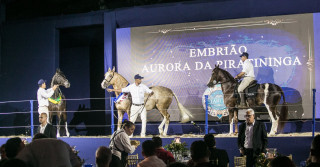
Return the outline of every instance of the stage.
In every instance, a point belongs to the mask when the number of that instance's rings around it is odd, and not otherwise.
[[[277,152],[281,154],[286,155],[292,154],[293,159],[296,165],[299,165],[301,161],[304,161],[308,158],[309,154],[310,145],[312,140],[312,136],[301,136],[303,137],[295,136],[290,137],[269,137],[268,144],[268,148],[277,148]],[[110,141],[110,136],[98,136],[96,137],[73,137],[67,138],[65,137],[59,138],[72,146],[76,146],[76,150],[79,150],[79,156],[85,160],[89,164],[95,164],[95,153],[96,149],[100,146],[108,146]],[[233,162],[234,156],[239,156],[239,152],[237,144],[237,136],[222,137],[218,137],[222,135],[217,135],[216,140],[216,144],[217,148],[224,149],[226,150],[229,156],[230,164],[228,165],[233,166]],[[181,142],[186,142],[189,148],[192,142],[203,139],[203,135],[196,137],[181,137]],[[171,137],[163,138],[163,145],[169,144],[175,138],[170,136]],[[138,140],[142,143],[146,140],[151,140],[151,135],[146,138],[136,138],[139,136],[134,136],[133,140]],[[141,146],[139,146],[133,154],[139,154],[139,158],[143,159],[141,152]],[[1,144],[6,142],[8,138],[0,138],[0,142]],[[31,142],[31,137],[27,138],[28,142]]]

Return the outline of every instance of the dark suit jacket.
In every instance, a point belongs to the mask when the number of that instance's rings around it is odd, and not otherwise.
[[[48,122],[47,125],[45,129],[43,134],[47,136],[49,138],[56,138],[56,128],[50,124]],[[38,126],[37,133],[40,133],[40,126]]]
[[[254,156],[258,156],[260,153],[265,152],[266,147],[268,142],[266,129],[264,123],[258,122],[256,119],[254,124],[253,131],[253,140],[252,138],[253,146]],[[239,128],[238,141],[238,147],[240,148],[244,148],[245,136],[246,126],[246,122],[245,122],[241,124]]]

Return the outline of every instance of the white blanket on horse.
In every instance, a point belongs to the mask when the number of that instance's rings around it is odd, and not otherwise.
[[[128,99],[129,95],[129,93],[121,93],[115,100],[114,98],[114,103],[117,103],[122,101]]]

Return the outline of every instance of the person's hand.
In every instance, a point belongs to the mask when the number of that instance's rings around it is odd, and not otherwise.
[[[235,76],[234,79],[238,79],[238,76]]]
[[[107,91],[109,92],[113,92],[111,91],[113,90],[108,88]]]
[[[244,149],[242,148],[239,149],[241,155],[244,155]]]
[[[135,145],[133,146],[138,147],[140,145],[140,141],[136,140],[132,140],[130,141],[131,145]]]
[[[52,89],[54,90],[58,88],[60,86],[58,85],[54,85]]]

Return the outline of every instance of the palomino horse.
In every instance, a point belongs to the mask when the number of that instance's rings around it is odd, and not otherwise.
[[[160,135],[165,136],[167,135],[168,128],[170,120],[169,121],[170,116],[167,111],[169,107],[172,102],[173,96],[176,99],[180,113],[182,123],[188,122],[192,116],[188,110],[181,104],[176,96],[171,89],[165,87],[159,86],[149,87],[155,93],[146,100],[147,98],[145,95],[145,106],[147,111],[154,109],[158,109],[164,118],[162,122],[158,127]],[[101,83],[102,88],[105,89],[110,85],[112,85],[114,89],[120,89],[128,86],[129,82],[122,76],[116,72],[114,66],[113,69],[108,71],[105,75],[105,79]],[[130,117],[131,98],[126,99],[120,102],[116,103],[116,107],[118,111],[118,125],[117,129],[120,129],[122,122],[121,122],[123,118],[124,112],[127,112],[129,119]],[[120,93],[115,93],[117,97]],[[163,130],[164,124],[165,126]]]
[[[260,109],[263,103],[267,109],[272,122],[272,126],[270,131],[270,135],[275,135],[276,131],[277,133],[278,124],[281,131],[284,126],[288,113],[288,108],[283,91],[278,85],[269,83],[264,83],[259,86],[256,98],[249,98],[246,102],[248,106],[256,111]],[[238,108],[236,108],[237,100],[234,96],[234,89],[237,83],[237,82],[230,73],[220,68],[216,65],[212,72],[212,75],[207,86],[212,87],[219,82],[222,86],[222,90],[224,95],[224,102],[229,111],[230,134],[233,133],[233,123],[235,123],[235,133],[239,132],[238,131],[238,125],[237,127],[238,119]],[[283,96],[283,103],[280,112],[276,109],[281,99]]]
[[[68,131],[67,122],[66,104],[65,97],[62,93],[59,87],[54,91],[54,93],[50,99],[49,97],[49,108],[48,106],[49,112],[49,119],[52,124],[53,115],[57,115],[58,119],[57,132],[57,137],[60,137],[60,128],[61,124],[65,124],[66,135],[69,137],[70,135]],[[69,82],[66,78],[65,76],[60,69],[57,69],[55,74],[52,79],[51,83],[51,87],[53,87],[54,85],[65,86],[63,87],[68,88],[70,87],[70,83]]]

